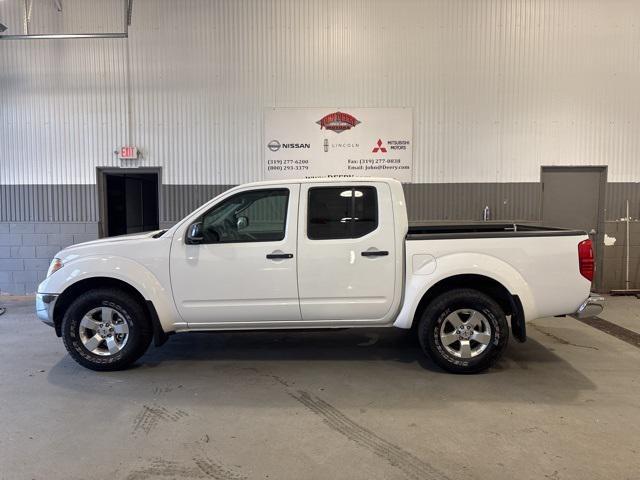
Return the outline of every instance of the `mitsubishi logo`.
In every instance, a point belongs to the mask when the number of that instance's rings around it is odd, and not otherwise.
[[[377,146],[373,148],[372,153],[376,153],[379,151],[382,153],[387,153],[387,151],[386,147],[382,146],[383,144],[382,140],[380,139],[379,138],[376,144],[377,144]]]

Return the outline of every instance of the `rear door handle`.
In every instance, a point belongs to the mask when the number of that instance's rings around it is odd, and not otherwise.
[[[365,257],[385,256],[386,256],[390,255],[388,251],[379,251],[375,250],[377,251],[365,251],[361,252],[361,255]]]
[[[267,260],[268,259],[289,259],[293,258],[293,254],[289,253],[271,253],[266,255]]]

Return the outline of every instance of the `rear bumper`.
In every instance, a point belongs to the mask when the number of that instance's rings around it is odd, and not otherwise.
[[[53,310],[58,297],[58,295],[46,294],[37,293],[36,298],[36,313],[38,318],[46,324],[50,326],[54,327]]]
[[[597,295],[591,294],[581,305],[575,313],[571,314],[571,316],[578,319],[594,317],[600,314],[603,310],[605,301],[604,297]]]

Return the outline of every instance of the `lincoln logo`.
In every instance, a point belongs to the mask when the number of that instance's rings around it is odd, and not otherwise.
[[[372,153],[377,153],[380,151],[381,153],[385,153],[388,151],[387,150],[383,145],[383,143],[381,139],[378,139],[378,141],[376,143],[377,146],[373,148]]]
[[[343,112],[337,112],[331,113],[325,116],[315,123],[320,125],[321,130],[324,129],[334,131],[337,133],[341,133],[343,131],[351,129],[361,122],[351,115]]]

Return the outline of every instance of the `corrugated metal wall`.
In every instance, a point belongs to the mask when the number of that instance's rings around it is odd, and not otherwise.
[[[492,219],[535,221],[540,219],[541,183],[462,183],[440,184],[408,184],[404,187],[410,221],[447,220],[481,220],[484,206],[490,206]],[[98,195],[96,185],[0,185],[0,222],[99,222]],[[164,223],[176,221],[233,185],[165,185],[160,189],[160,221]],[[609,220],[620,219],[626,215],[625,201],[630,200],[630,217],[640,219],[640,186],[636,183],[609,183],[606,188],[605,209],[605,218]]]
[[[113,152],[124,139],[126,128],[126,100],[123,40],[103,40],[0,41],[0,177],[0,184],[94,184],[96,166],[113,164]]]
[[[87,184],[75,185],[4,185],[0,184],[0,222],[95,222],[99,221],[98,208],[98,195],[96,185]]]
[[[144,157],[137,166],[161,166],[164,184],[227,185],[262,179],[263,108],[275,106],[410,106],[414,112],[414,183],[538,182],[541,165],[609,165],[609,182],[640,182],[640,2],[581,0],[446,0],[420,1],[370,0],[209,1],[135,0],[129,40],[33,41],[0,41],[0,184],[96,184],[96,167],[121,165],[112,150],[129,141],[141,147]],[[65,0],[63,13],[69,20],[55,24],[56,29],[86,31],[89,26],[102,31],[119,27],[119,1]],[[127,47],[130,51],[132,136],[127,138]],[[13,0],[0,3],[0,16]],[[538,201],[532,189],[526,203]],[[54,2],[36,2],[36,10]],[[46,22],[40,19],[39,29],[46,30]]]

